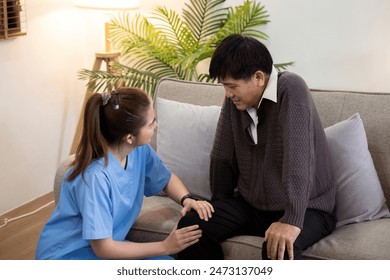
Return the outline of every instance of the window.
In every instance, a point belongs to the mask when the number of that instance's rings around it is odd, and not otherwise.
[[[0,0],[0,39],[6,39],[12,37],[24,35],[26,34],[26,21],[25,4],[25,0]]]

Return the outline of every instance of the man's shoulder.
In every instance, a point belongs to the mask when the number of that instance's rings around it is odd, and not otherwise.
[[[291,104],[298,104],[303,105],[305,104],[309,106],[310,102],[310,90],[308,86],[302,77],[295,73],[286,71],[280,73],[278,80],[278,103],[282,104],[284,102]]]
[[[306,87],[306,83],[303,78],[299,75],[293,72],[287,71],[282,71],[284,72],[279,72],[278,77],[278,84],[288,86],[288,85],[292,86],[297,84],[298,85],[305,85]]]

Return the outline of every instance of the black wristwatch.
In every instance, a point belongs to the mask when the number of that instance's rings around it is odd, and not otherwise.
[[[199,200],[198,198],[188,193],[188,194],[185,195],[181,198],[180,203],[183,207],[185,206],[183,204],[185,199],[190,198],[197,201]]]

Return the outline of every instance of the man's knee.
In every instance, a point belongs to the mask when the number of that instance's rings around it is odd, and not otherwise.
[[[196,211],[192,210],[188,212],[187,212],[185,216],[184,216],[180,219],[178,224],[178,228],[181,228],[189,226],[196,224],[199,224],[199,220],[200,220],[199,216]]]

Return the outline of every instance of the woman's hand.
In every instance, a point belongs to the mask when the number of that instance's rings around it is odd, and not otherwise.
[[[167,238],[162,241],[141,243],[125,241],[117,241],[110,238],[91,240],[90,242],[93,250],[96,255],[97,256],[104,259],[142,259],[156,256],[169,255],[174,254],[198,242],[202,235],[202,231],[200,230],[198,225],[194,225],[179,229],[177,229],[177,223]]]
[[[194,225],[178,229],[177,228],[177,222],[175,226],[172,230],[168,237],[162,242],[168,255],[177,253],[198,242],[202,234],[201,230],[200,230],[198,225]]]
[[[168,197],[175,201],[179,204],[183,203],[183,208],[181,211],[181,215],[184,216],[192,209],[196,211],[201,219],[207,221],[210,219],[214,210],[213,206],[209,202],[200,200],[198,201],[191,198],[187,196],[183,201],[181,201],[183,197],[189,194],[189,192],[180,178],[173,173],[171,173],[171,177],[169,181],[164,190]]]
[[[199,201],[189,198],[188,198],[183,201],[184,206],[181,211],[181,215],[185,217],[186,213],[193,209],[198,213],[199,217],[203,220],[208,221],[208,219],[212,217],[212,213],[214,212],[214,208],[213,207],[209,202],[202,200],[197,200]]]

